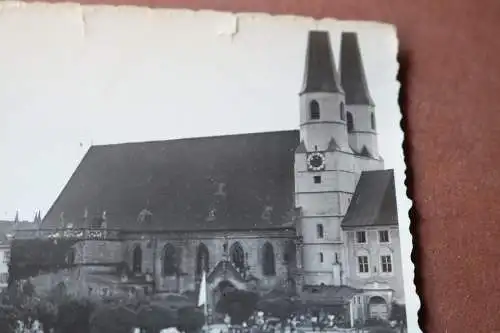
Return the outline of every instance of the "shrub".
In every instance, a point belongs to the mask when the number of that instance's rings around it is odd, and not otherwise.
[[[180,332],[191,333],[196,333],[200,331],[204,324],[205,320],[204,313],[200,310],[194,307],[186,307],[178,310],[178,319],[177,328]]]
[[[89,300],[83,299],[73,299],[69,298],[58,306],[57,316],[55,325],[56,327],[56,333],[87,333],[90,329],[90,319],[94,306]]]
[[[220,313],[227,313],[231,318],[231,324],[238,325],[247,320],[253,312],[257,304],[258,300],[258,296],[256,293],[239,290],[232,288],[226,288],[222,293],[222,295],[216,307],[216,311]]]

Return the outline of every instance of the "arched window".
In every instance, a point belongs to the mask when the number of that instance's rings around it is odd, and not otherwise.
[[[291,266],[295,265],[296,259],[296,246],[294,242],[292,241],[287,241],[285,246],[284,253],[284,263],[290,266]]]
[[[244,269],[245,267],[245,255],[242,247],[240,243],[239,242],[235,242],[231,247],[230,254],[231,261],[236,268],[240,270]]]
[[[163,255],[163,275],[166,276],[172,276],[176,275],[177,271],[177,262],[176,251],[175,247],[171,244],[166,244],[164,248]]]
[[[316,120],[320,119],[320,109],[319,104],[316,100],[312,100],[310,103],[309,107],[310,111],[310,119],[312,120]]]
[[[340,105],[340,119],[343,121],[345,121],[345,107],[343,102],[341,102]]]
[[[273,246],[268,242],[267,241],[264,245],[263,250],[263,274],[266,276],[272,276],[276,275],[275,262],[275,258]]]
[[[371,114],[371,126],[372,130],[375,130],[376,128],[375,116],[373,112]]]
[[[141,273],[142,271],[142,250],[140,246],[141,245],[136,245],[133,251],[132,267],[133,273]]]
[[[319,259],[320,263],[323,263],[324,259],[323,253],[321,251],[319,254]]]
[[[317,224],[317,238],[322,239],[324,236],[324,229],[322,224]]]
[[[352,114],[349,112],[347,112],[347,129],[349,133],[353,131],[354,129],[354,122]]]
[[[68,252],[66,256],[66,264],[71,265],[73,265],[75,262],[75,249],[73,248],[71,248]]]
[[[209,253],[208,249],[205,244],[201,243],[200,243],[197,250],[196,265],[196,276],[201,276],[203,272],[203,271],[208,272],[209,266]]]

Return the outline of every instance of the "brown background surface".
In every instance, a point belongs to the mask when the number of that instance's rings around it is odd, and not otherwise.
[[[498,203],[500,190],[500,35],[500,0],[301,0],[88,0],[86,4],[106,3],[178,8],[207,9],[240,12],[267,12],[273,14],[293,14],[324,18],[376,20],[395,24],[399,30],[402,91],[401,104],[403,108],[410,196],[415,201],[412,215],[412,231],[415,239],[416,283],[423,302],[420,323],[424,332],[475,333],[500,332],[500,276],[500,207]]]

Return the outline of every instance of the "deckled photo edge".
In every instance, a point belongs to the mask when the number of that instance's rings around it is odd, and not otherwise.
[[[258,13],[235,13],[231,14],[205,10],[196,11],[176,9],[175,10],[165,9],[160,10],[174,17],[176,13],[189,12],[195,16],[191,18],[196,20],[196,16],[206,14],[214,16],[215,21],[219,14],[225,18],[231,16],[235,17],[238,22],[238,29],[245,29],[245,20],[257,21],[264,20],[264,21],[285,20],[292,24],[298,20],[302,23],[308,25],[313,24],[316,30],[327,29],[325,30],[332,31],[331,25],[345,24],[352,26],[359,25],[363,30],[372,28],[377,29],[385,29],[393,35],[394,42],[396,49],[394,52],[394,61],[397,65],[394,75],[394,79],[398,84],[398,91],[393,97],[399,99],[399,88],[401,85],[396,76],[399,69],[399,65],[397,61],[397,53],[398,43],[397,32],[394,26],[385,23],[357,21],[339,21],[332,19],[315,20],[311,18],[307,18],[298,16],[271,15]],[[399,229],[401,241],[409,244],[403,253],[402,264],[406,273],[404,278],[406,306],[410,300],[416,308],[412,309],[411,313],[407,314],[410,321],[408,324],[410,332],[417,331],[412,329],[418,329],[417,316],[420,305],[420,300],[414,285],[414,264],[411,259],[412,245],[412,236],[409,230],[410,223],[409,212],[412,206],[412,201],[405,192],[403,196],[398,197],[397,203],[399,222],[401,228],[401,221],[408,221],[407,227]],[[404,155],[403,146],[404,134],[400,124],[402,118],[402,114],[398,105],[399,116],[395,125],[400,130],[399,135],[400,149],[401,159],[404,164]],[[398,181],[405,181],[405,170],[394,170]],[[98,11],[101,6],[83,6],[83,8],[91,8]],[[156,12],[158,10],[149,8],[145,10]],[[119,11],[121,6],[114,7]],[[237,33],[232,38],[238,38]],[[127,9],[134,9],[132,6]],[[412,274],[407,274],[409,270]]]

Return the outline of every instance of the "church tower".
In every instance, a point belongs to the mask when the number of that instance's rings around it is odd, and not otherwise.
[[[345,96],[336,67],[328,32],[322,31],[310,31],[308,37],[303,85],[300,94],[300,145],[296,148],[295,161],[295,206],[301,209],[301,217],[297,227],[297,232],[302,238],[302,266],[305,285],[338,284],[332,272],[334,262],[342,262],[343,242],[340,224],[346,212],[355,187],[356,178],[355,174],[354,155],[349,145],[345,107]]]
[[[345,96],[347,127],[350,147],[358,154],[379,160],[380,158],[377,141],[376,120],[374,109],[375,106],[370,94],[367,83],[363,64],[359,46],[357,34],[352,32],[343,32],[341,40],[340,61],[339,69],[341,77],[341,82],[342,86],[345,91]],[[373,166],[367,169],[378,169],[383,167],[378,163],[369,163]]]

